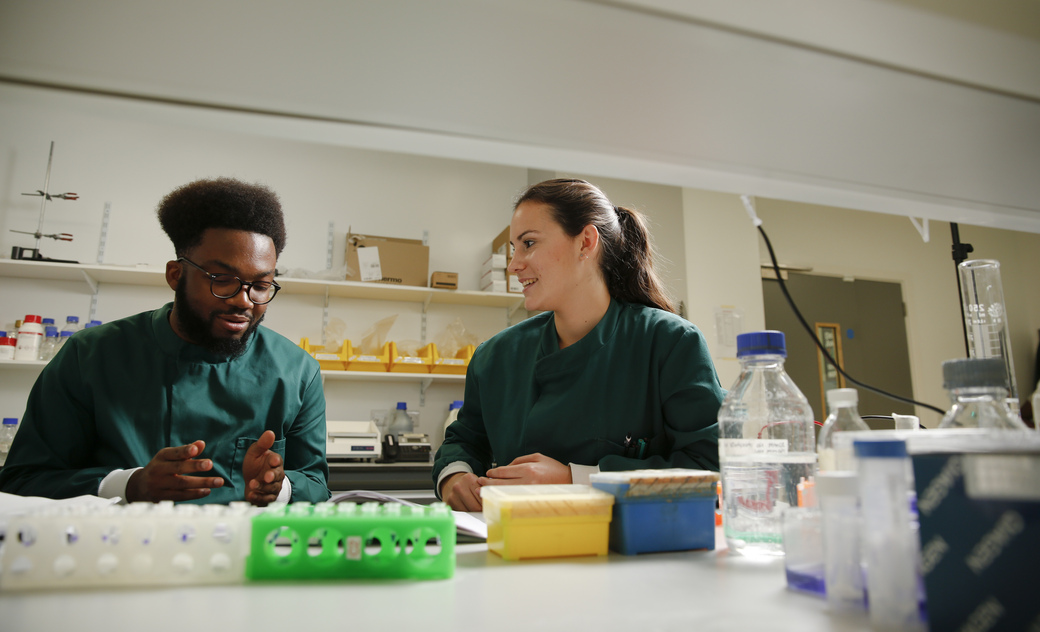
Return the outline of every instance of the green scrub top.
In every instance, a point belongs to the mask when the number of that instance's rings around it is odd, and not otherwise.
[[[464,404],[436,456],[433,479],[450,463],[465,462],[480,476],[494,465],[506,465],[519,456],[538,452],[566,464],[596,465],[603,471],[677,467],[718,470],[717,413],[724,395],[702,334],[693,324],[667,311],[614,300],[597,326],[577,343],[560,350],[552,313],[544,313],[509,328],[482,344],[475,352],[467,373]]]
[[[58,498],[98,493],[100,481],[113,470],[145,466],[162,447],[185,445],[201,438],[207,443],[201,457],[213,460],[213,469],[204,475],[224,478],[224,485],[196,503],[222,503],[243,500],[246,490],[241,468],[246,450],[268,428],[276,434],[273,450],[283,456],[283,466],[292,488],[292,500],[321,501],[329,499],[327,484],[325,402],[318,363],[290,341],[263,326],[256,328],[242,356],[232,359],[215,355],[178,337],[168,322],[172,304],[75,333],[44,368],[30,393],[26,411],[0,478],[0,490],[10,493]]]

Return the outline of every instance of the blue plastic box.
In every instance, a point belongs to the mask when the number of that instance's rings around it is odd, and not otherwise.
[[[645,553],[715,548],[715,511],[717,472],[685,469],[667,469],[596,473],[589,478],[592,486],[615,496],[608,543],[612,550],[627,555]]]

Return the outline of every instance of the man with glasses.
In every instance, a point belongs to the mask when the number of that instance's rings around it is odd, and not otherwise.
[[[74,334],[44,369],[31,392],[22,425],[0,476],[0,490],[10,493],[58,498],[90,494],[133,501],[249,502],[261,506],[277,501],[319,501],[328,500],[324,398],[318,364],[289,340],[259,325],[280,287],[274,280],[276,261],[285,244],[284,220],[277,196],[265,187],[222,178],[192,182],[168,194],[158,207],[159,222],[173,242],[177,258],[166,263],[166,278],[175,300],[163,307]]]

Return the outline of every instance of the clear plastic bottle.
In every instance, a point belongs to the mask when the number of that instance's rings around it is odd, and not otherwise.
[[[42,319],[39,315],[29,314],[24,319],[18,330],[16,347],[14,359],[21,361],[34,361],[38,359],[39,349],[43,339],[44,330],[42,324]]]
[[[55,353],[62,348],[74,332],[70,331],[62,330],[59,335],[59,339]]]
[[[78,316],[68,315],[65,324],[61,331],[63,332],[67,331],[73,333],[81,329]]]
[[[464,400],[454,400],[449,406],[449,411],[444,426],[445,434],[448,428],[457,418],[459,410],[462,406]]]
[[[4,463],[10,450],[10,447],[18,427],[18,418],[4,418],[0,427],[0,464]]]
[[[858,392],[854,389],[844,388],[827,390],[827,401],[830,408],[830,413],[819,433],[817,440],[818,468],[820,472],[837,470],[840,463],[850,464],[854,463],[851,445],[848,446],[848,455],[837,455],[834,440],[834,435],[839,432],[850,431],[869,431],[869,427],[860,416],[857,409],[858,399]]]
[[[784,508],[797,505],[797,486],[800,480],[814,478],[817,460],[811,405],[785,371],[786,348],[784,334],[778,331],[761,331],[737,335],[737,356],[741,363],[741,374],[725,398],[718,414],[724,533],[730,550],[746,555],[784,555],[781,543],[781,518]]]
[[[952,404],[940,424],[939,428],[981,428],[1023,430],[1028,428],[1018,415],[1011,412],[1006,403],[1008,395],[1006,370],[1002,357],[989,358],[969,358],[950,360],[943,363],[944,388],[949,391]]]
[[[413,418],[408,414],[406,402],[398,402],[395,410],[388,425],[388,432],[392,434],[399,435],[402,433],[409,433],[413,432]]]
[[[45,327],[45,334],[44,339],[40,346],[38,359],[44,361],[48,361],[53,357],[57,350],[59,345],[59,340],[58,331],[55,326],[51,325]]]

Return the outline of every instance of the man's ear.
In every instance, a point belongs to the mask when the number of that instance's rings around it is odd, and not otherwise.
[[[166,263],[165,277],[170,289],[176,290],[178,284],[184,269],[182,265],[177,261],[173,260]]]

